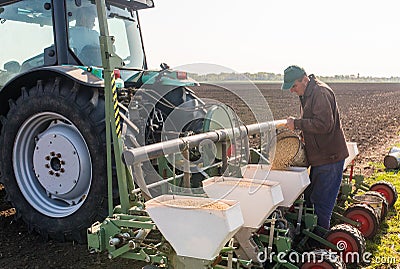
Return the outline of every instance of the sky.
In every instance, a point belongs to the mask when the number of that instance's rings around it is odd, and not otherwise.
[[[263,72],[282,73],[287,66],[294,64],[304,67],[307,72],[322,76],[341,75],[353,75],[383,77],[400,76],[400,2],[396,0],[373,1],[369,0],[339,0],[335,1],[313,0],[255,0],[251,1],[237,0],[154,0],[155,8],[142,10],[140,16],[147,59],[150,67],[158,69],[160,63],[164,62],[173,67],[190,64],[203,63],[220,65],[237,72]]]

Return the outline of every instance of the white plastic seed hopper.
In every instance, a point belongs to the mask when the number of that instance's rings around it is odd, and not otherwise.
[[[251,259],[256,262],[257,260],[257,255],[260,251],[257,246],[251,239],[252,233],[258,229],[265,221],[269,216],[283,200],[283,195],[279,182],[257,180],[245,178],[223,177],[213,177],[203,181],[203,189],[209,197],[216,198],[225,198],[239,201],[244,220],[243,226],[235,235],[236,240],[240,243],[240,247],[234,251],[239,258],[247,259]]]
[[[187,196],[167,195],[162,195],[146,202],[146,210],[162,234],[171,245],[179,256],[190,257],[198,259],[213,260],[219,253],[222,248],[243,224],[243,218],[238,201],[224,200],[218,200],[207,198]],[[184,201],[194,201],[201,204],[210,206],[193,206],[185,205]],[[227,208],[217,208],[218,203],[223,203]],[[168,205],[172,202],[180,202],[176,200],[182,200],[181,203],[175,203]]]
[[[308,173],[307,168],[299,167],[290,167],[284,170],[270,170],[270,165],[264,165],[250,164],[242,167],[242,174],[244,178],[252,178],[262,180],[272,181],[279,182],[282,190],[284,199],[278,206],[290,207],[293,203],[303,192],[310,183],[310,181]]]
[[[243,227],[259,228],[263,224],[265,220],[277,207],[283,200],[283,196],[280,184],[278,182],[254,180],[246,178],[222,177],[213,177],[203,181],[203,188],[207,195],[212,198],[218,199],[222,198],[226,199],[239,201],[244,221]]]

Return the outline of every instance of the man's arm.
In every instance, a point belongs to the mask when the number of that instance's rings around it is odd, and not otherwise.
[[[311,118],[295,119],[293,121],[294,128],[302,130],[304,132],[316,134],[324,134],[332,132],[335,124],[335,119],[334,112],[336,104],[332,93],[324,89],[315,92],[314,100],[312,109],[311,114],[312,114]]]

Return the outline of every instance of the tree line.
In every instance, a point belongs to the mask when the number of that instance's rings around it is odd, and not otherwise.
[[[278,74],[266,72],[248,73],[250,72],[240,73],[231,73],[224,73],[196,74],[192,73],[188,75],[193,79],[199,81],[217,81],[236,82],[244,81],[248,80],[256,82],[283,82],[283,74]],[[400,83],[400,77],[383,77],[361,76],[358,74],[356,75],[345,75],[323,76],[316,76],[320,79],[325,82],[361,82],[380,83],[387,82]]]

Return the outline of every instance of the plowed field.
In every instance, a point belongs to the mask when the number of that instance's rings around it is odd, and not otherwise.
[[[362,173],[367,175],[372,172],[368,162],[382,162],[385,154],[391,146],[400,141],[399,137],[400,105],[400,84],[350,84],[342,83],[340,84],[330,84],[335,92],[340,110],[342,123],[347,140],[357,142],[360,153],[356,160],[357,166]],[[0,191],[0,268],[134,268],[140,268],[145,264],[124,260],[108,260],[106,254],[90,254],[85,245],[78,245],[71,242],[59,243],[52,241],[46,241],[35,234],[31,234],[23,223],[7,216],[11,211],[3,211],[10,208],[3,200],[4,191]],[[283,119],[287,116],[299,116],[299,101],[297,96],[288,92],[281,92],[279,84],[257,84],[258,88],[265,97],[271,109],[274,119]],[[254,121],[245,105],[241,104],[237,97],[225,89],[205,85],[194,89],[199,97],[217,99],[235,108],[245,123],[250,123]],[[244,94],[252,95],[253,91],[243,84],[225,85],[225,87],[238,89]]]

